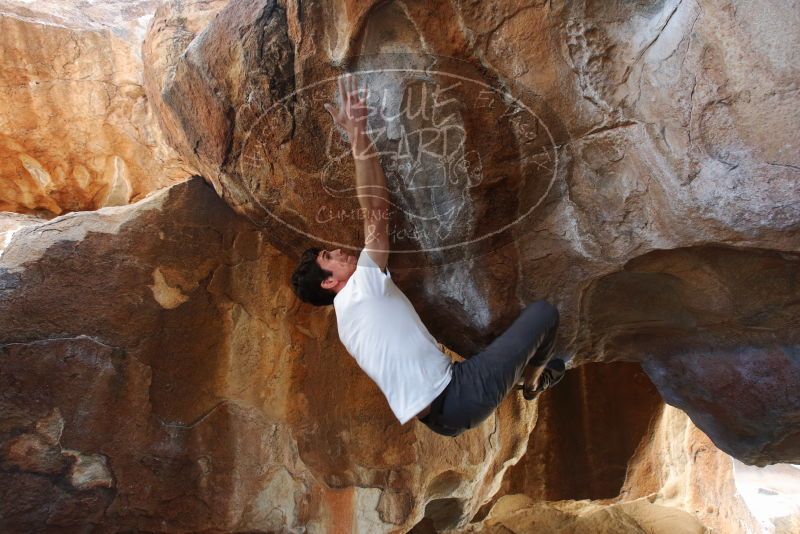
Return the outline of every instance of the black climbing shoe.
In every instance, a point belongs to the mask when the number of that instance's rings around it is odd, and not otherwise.
[[[552,388],[563,379],[565,372],[565,364],[563,360],[559,359],[552,359],[547,364],[540,376],[536,388],[528,386],[527,383],[521,386],[523,397],[527,400],[533,400],[542,392]]]

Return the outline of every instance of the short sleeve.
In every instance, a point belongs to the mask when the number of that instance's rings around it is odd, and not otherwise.
[[[363,292],[374,294],[384,294],[386,289],[387,283],[392,279],[387,265],[385,274],[370,256],[366,249],[363,249],[359,255],[357,267],[354,276],[357,276],[358,284]]]

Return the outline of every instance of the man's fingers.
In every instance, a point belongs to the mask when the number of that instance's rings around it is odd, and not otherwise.
[[[352,73],[349,75],[350,83],[350,87],[349,92],[351,96],[351,102],[354,104],[358,102],[359,98],[359,90],[355,78],[355,77]]]
[[[341,100],[341,106],[339,107],[345,108],[348,103],[352,103],[358,100],[362,100],[361,96],[367,94],[366,82],[362,85],[358,84],[353,73],[345,73],[338,77],[338,87]]]
[[[341,75],[339,79],[339,83],[341,99],[342,103],[340,107],[340,111],[344,113],[345,116],[349,116],[349,105],[350,101],[349,92],[349,86],[347,78],[347,73]]]
[[[329,104],[324,104],[325,109],[332,115],[338,124],[341,118],[350,119],[354,119],[354,110],[364,108],[368,95],[368,91],[366,84],[359,86],[353,74],[348,72],[338,77],[337,81],[339,92],[340,105],[338,111]]]
[[[347,89],[345,75],[341,75],[338,80],[339,93],[340,109],[345,109],[348,101],[348,91]]]
[[[343,105],[341,109],[345,112],[345,116],[349,116],[350,103],[349,84],[348,74],[346,73],[341,76],[341,92],[343,100]]]

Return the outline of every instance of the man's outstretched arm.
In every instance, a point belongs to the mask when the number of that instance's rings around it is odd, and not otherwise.
[[[370,256],[381,269],[385,270],[390,250],[390,243],[388,229],[389,205],[385,175],[380,165],[379,155],[367,131],[367,123],[368,109],[365,101],[359,97],[357,87],[351,74],[339,78],[339,90],[342,104],[339,110],[335,110],[326,103],[325,108],[330,112],[335,122],[344,127],[348,135],[355,164],[356,193],[365,216],[364,225],[365,248]]]
[[[360,131],[352,144],[352,150],[355,161],[355,169],[356,189],[360,205],[365,214],[364,232],[365,240],[365,248],[377,265],[384,271],[387,263],[390,250],[388,227],[389,206],[385,175],[380,165],[380,160],[373,143],[366,131]]]

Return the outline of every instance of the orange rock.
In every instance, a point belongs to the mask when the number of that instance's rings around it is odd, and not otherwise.
[[[142,65],[139,48],[146,21],[158,1],[114,2],[78,8],[72,2],[57,0],[34,3],[10,0],[0,5],[0,46],[4,50],[0,80],[0,98],[5,104],[0,119],[0,210],[51,216],[66,212],[125,204],[139,199],[151,191],[186,178],[190,174],[176,152],[165,143],[142,85]]]

